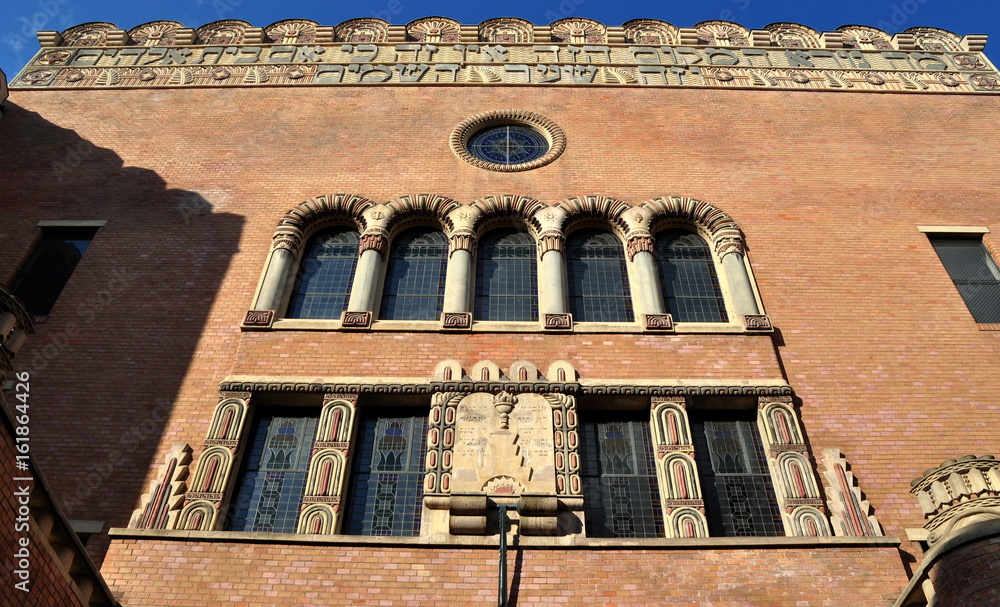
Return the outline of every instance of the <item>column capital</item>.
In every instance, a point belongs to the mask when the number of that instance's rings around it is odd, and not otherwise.
[[[543,257],[547,252],[555,250],[560,253],[564,252],[566,238],[561,229],[550,229],[539,233],[537,246],[539,258]]]
[[[475,232],[468,228],[455,228],[449,235],[450,246],[449,257],[458,251],[466,251],[474,255],[477,242],[477,238]]]
[[[375,250],[380,256],[384,258],[388,249],[388,233],[382,228],[374,227],[368,229],[361,235],[359,245],[359,255],[368,250]]]
[[[652,254],[654,249],[654,240],[648,231],[642,230],[635,230],[628,235],[626,249],[628,259],[630,263],[639,252],[646,252]]]

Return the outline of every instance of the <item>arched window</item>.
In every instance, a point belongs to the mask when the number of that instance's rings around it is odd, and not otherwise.
[[[656,255],[658,259],[661,285],[664,291],[666,305],[675,322],[729,322],[711,251],[706,242],[696,234],[682,230],[669,230],[656,235]]]
[[[477,259],[475,309],[474,315],[477,320],[502,321],[538,321],[536,253],[534,241],[528,233],[512,229],[499,229],[490,232],[480,240]]]
[[[448,254],[448,244],[442,232],[428,228],[413,228],[402,233],[395,240],[389,260],[379,318],[390,320],[437,320],[442,314],[445,284],[445,273]]]
[[[288,318],[328,319],[338,317],[346,308],[356,266],[359,240],[357,232],[344,228],[332,228],[318,233],[309,240],[299,271],[286,314]]]
[[[630,322],[634,320],[623,247],[620,241],[608,231],[596,229],[575,231],[568,239],[567,257],[570,309],[576,322]]]

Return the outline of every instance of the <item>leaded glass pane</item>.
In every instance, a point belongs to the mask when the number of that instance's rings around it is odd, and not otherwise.
[[[696,234],[680,230],[670,230],[657,235],[656,252],[659,263],[660,279],[669,311],[676,322],[729,322],[711,251],[703,239]]]
[[[583,485],[587,537],[609,537],[636,538],[663,537],[664,531],[655,464],[648,419],[638,419],[645,416],[622,414],[613,417],[605,415],[583,420],[580,427],[581,478]]]
[[[469,140],[467,148],[472,155],[481,160],[502,165],[510,165],[526,163],[542,157],[548,152],[549,148],[548,140],[539,132],[529,127],[516,125],[504,125],[484,129],[473,135]]]
[[[373,536],[419,536],[425,471],[424,460],[426,453],[426,412],[422,415],[409,415],[407,411],[382,412],[364,418],[360,424],[351,480],[351,490],[345,514],[344,533]]]
[[[977,323],[1000,323],[1000,270],[985,248],[981,240],[974,239],[946,238],[934,237],[931,241],[941,260]]]
[[[281,415],[273,414],[264,415],[257,419],[240,486],[234,501],[236,508],[231,530],[253,532],[294,533],[296,527],[318,420],[318,416],[292,415],[283,411]]]
[[[776,536],[785,535],[765,455],[755,419],[716,419],[692,420],[691,425],[698,469],[712,536]]]
[[[389,261],[380,314],[380,319],[397,320],[436,320],[442,315],[448,246],[444,235],[439,231],[423,228],[417,228],[406,231],[395,239]]]
[[[606,231],[593,229],[574,232],[568,240],[567,253],[567,268],[570,296],[570,309],[576,322],[630,322],[634,319],[624,251],[621,242],[613,235]]]
[[[481,240],[478,247],[475,308],[474,316],[478,320],[503,321],[538,321],[536,253],[534,240],[526,232],[509,229],[491,231]]]
[[[90,243],[96,230],[88,230],[61,230],[44,233],[40,241],[12,284],[11,292],[21,300],[30,314],[38,316],[48,315]]]
[[[320,232],[310,239],[297,276],[287,313],[288,318],[337,318],[346,309],[358,257],[358,233],[341,227]]]

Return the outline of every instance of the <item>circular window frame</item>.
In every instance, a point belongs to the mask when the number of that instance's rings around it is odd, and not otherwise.
[[[461,122],[453,131],[449,141],[453,153],[464,161],[474,166],[488,170],[500,172],[515,172],[531,170],[549,164],[562,154],[566,145],[566,137],[564,131],[552,120],[535,113],[518,110],[496,110],[474,115]],[[543,156],[528,162],[513,164],[499,164],[480,159],[471,153],[468,148],[468,142],[473,136],[486,129],[497,126],[521,126],[531,128],[541,133],[549,143],[549,149]]]

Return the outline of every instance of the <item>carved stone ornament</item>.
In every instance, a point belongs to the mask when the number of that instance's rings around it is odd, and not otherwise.
[[[385,257],[388,247],[388,237],[384,230],[370,230],[361,235],[359,245],[359,254],[369,250],[375,250],[380,256]]]
[[[472,323],[472,314],[468,312],[450,312],[442,314],[442,328],[456,330],[466,330],[471,329]]]
[[[505,391],[502,391],[494,397],[494,407],[499,415],[499,425],[502,430],[509,430],[509,418],[511,412],[518,401],[517,397]]]
[[[654,250],[654,241],[652,237],[648,234],[640,234],[629,237],[626,249],[629,261],[633,261],[635,255],[641,252],[646,252],[652,254]]]
[[[543,329],[548,330],[571,331],[573,326],[572,315],[568,313],[548,313],[543,315]]]
[[[263,328],[271,328],[274,318],[274,310],[249,310],[246,315],[243,325],[244,327]]]
[[[766,315],[743,315],[744,325],[745,331],[768,332],[775,330],[768,316]]]
[[[644,327],[646,331],[669,332],[674,331],[675,327],[671,314],[648,314],[644,316]]]
[[[1000,519],[1000,460],[991,455],[976,456],[968,455],[956,460],[945,460],[939,467],[926,471],[922,477],[911,482],[911,492],[916,496],[923,512],[928,519],[924,526],[929,532],[928,543],[933,545],[968,525],[991,519]]]
[[[831,514],[831,522],[836,536],[882,536],[881,527],[873,513],[869,502],[865,500],[856,478],[851,471],[846,459],[838,449],[824,449],[823,454],[823,474],[826,480],[827,504]]]
[[[341,318],[341,327],[347,329],[367,329],[371,327],[372,319],[372,311],[343,311]]]

